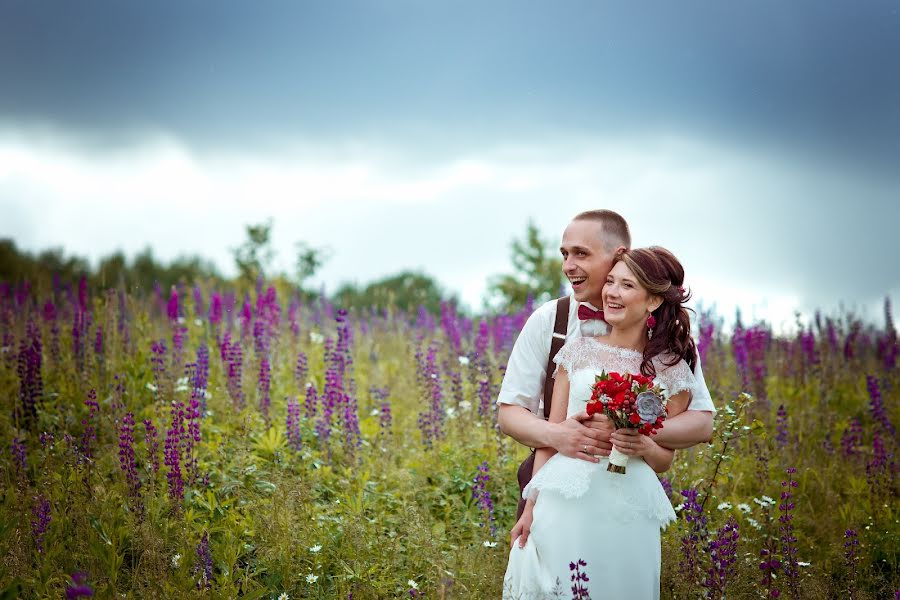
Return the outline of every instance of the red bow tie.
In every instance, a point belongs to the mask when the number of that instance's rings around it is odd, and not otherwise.
[[[580,304],[578,310],[578,318],[581,320],[600,320],[605,322],[604,313],[602,310],[594,310],[590,308],[584,304]]]

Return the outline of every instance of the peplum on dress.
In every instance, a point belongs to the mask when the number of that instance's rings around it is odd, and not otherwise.
[[[588,564],[580,569],[590,578],[586,585],[593,600],[657,600],[660,594],[660,530],[677,517],[654,471],[639,457],[630,457],[625,474],[607,472],[607,458],[594,463],[555,454],[538,472],[522,493],[525,498],[535,497],[534,519],[530,535],[524,548],[519,548],[517,540],[511,550],[503,588],[503,600],[540,600],[571,597],[570,564],[581,559]],[[570,382],[567,417],[585,410],[595,378],[600,372],[640,373],[641,352],[610,346],[590,336],[570,340],[558,353],[555,362],[567,371]],[[688,364],[682,360],[668,367],[657,356],[653,360],[657,375],[655,379],[671,395],[686,390],[693,392],[696,380]]]

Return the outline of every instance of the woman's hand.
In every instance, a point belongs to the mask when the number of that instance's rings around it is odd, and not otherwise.
[[[625,455],[642,457],[649,466],[657,473],[663,473],[670,468],[674,459],[674,451],[660,446],[649,436],[641,434],[635,429],[623,428],[615,431],[610,438],[615,448]]]
[[[527,501],[522,515],[511,531],[510,538],[510,547],[512,548],[517,538],[519,539],[519,547],[523,548],[530,534],[533,521],[533,512],[535,501],[531,499]]]
[[[648,436],[638,433],[637,429],[622,428],[616,430],[610,437],[611,442],[616,449],[623,454],[630,456],[638,456],[645,457],[652,453],[658,445]]]

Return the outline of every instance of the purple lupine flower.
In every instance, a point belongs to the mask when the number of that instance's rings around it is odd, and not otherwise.
[[[586,568],[587,564],[583,559],[578,559],[577,561],[570,563],[569,567],[571,572],[570,580],[573,582],[571,587],[573,600],[590,600],[590,596],[587,588],[585,585],[589,580],[586,571],[582,572],[581,568]]]
[[[55,443],[55,439],[52,433],[46,432],[42,432],[39,437],[39,440],[41,444],[43,449],[47,449]]]
[[[780,591],[776,586],[777,573],[782,566],[781,562],[777,557],[777,552],[773,549],[771,539],[766,544],[760,551],[760,556],[762,560],[758,566],[763,573],[763,578],[760,582],[765,591],[765,597],[770,598],[776,598],[780,597]]]
[[[816,340],[812,330],[806,331],[801,330],[798,335],[799,337],[800,346],[804,355],[804,365],[814,365],[818,363],[818,354],[816,348]]]
[[[867,378],[867,387],[870,398],[870,411],[874,420],[879,423],[883,430],[893,438],[896,434],[895,428],[890,421],[883,403],[878,380],[873,376],[869,375]]]
[[[355,398],[348,394],[342,393],[342,422],[345,438],[345,448],[351,452],[361,445],[362,438],[358,420],[358,415],[357,404]]]
[[[295,376],[295,380],[299,388],[303,388],[305,384],[308,371],[308,362],[307,355],[301,351],[298,354],[294,372]]]
[[[848,598],[852,600],[857,597],[858,567],[858,563],[860,559],[859,552],[859,548],[860,544],[857,532],[851,529],[846,529],[844,536],[844,541],[843,545],[844,551],[844,562],[847,573],[847,588]]]
[[[43,395],[42,362],[42,343],[39,329],[30,319],[26,328],[26,334],[20,345],[17,362],[17,373],[19,380],[19,405],[16,409],[16,413],[26,428],[30,428],[37,418],[37,409]]]
[[[159,458],[159,449],[158,432],[150,419],[143,420],[143,422],[145,429],[145,444],[148,455],[148,461],[151,466],[154,473],[158,472],[160,467]]]
[[[177,322],[182,315],[182,311],[179,305],[179,298],[177,290],[173,287],[172,287],[168,301],[166,305],[166,314],[170,322]]]
[[[16,287],[14,291],[14,299],[17,308],[22,308],[27,301],[30,295],[31,284],[28,280],[22,282],[22,284]]]
[[[853,418],[848,426],[843,432],[841,438],[841,444],[844,456],[849,457],[858,454],[860,446],[862,445],[863,431],[862,425],[858,418]]]
[[[205,343],[201,343],[197,351],[197,359],[193,371],[193,377],[189,379],[192,391],[192,399],[196,399],[199,404],[200,417],[206,412],[206,390],[208,385],[209,371],[209,348]]]
[[[254,350],[257,355],[262,355],[268,352],[268,344],[266,323],[260,319],[254,321],[252,328],[252,333],[254,341]]]
[[[461,376],[457,370],[448,368],[450,367],[446,365],[445,370],[450,380],[452,398],[453,396],[454,405],[458,407],[464,401],[462,380]]]
[[[183,440],[185,447],[184,451],[187,463],[187,468],[191,482],[196,482],[199,476],[199,469],[198,460],[194,452],[194,448],[202,441],[200,425],[202,414],[200,400],[193,394],[186,414],[188,434]]]
[[[300,429],[300,407],[299,402],[294,398],[288,399],[287,407],[286,428],[289,446],[294,450],[299,451],[302,445]]]
[[[440,306],[441,318],[441,325],[453,351],[458,356],[461,352],[461,337],[457,323],[458,319],[455,308],[451,303],[443,301]]]
[[[382,434],[390,435],[392,431],[392,422],[391,403],[385,400],[381,402],[380,407],[379,427]]]
[[[184,484],[181,466],[181,454],[182,438],[184,431],[183,423],[184,415],[183,404],[175,400],[172,404],[172,422],[165,439],[164,446],[164,464],[170,468],[167,474],[169,496],[174,501],[181,501],[184,496]]]
[[[209,537],[208,532],[204,532],[204,534],[196,549],[197,557],[192,573],[199,576],[196,589],[211,588],[212,582],[213,559],[209,545]]]
[[[304,407],[305,407],[304,414],[305,418],[310,419],[316,416],[318,400],[316,387],[311,382],[306,385],[306,391]]]
[[[490,327],[487,321],[483,320],[479,322],[477,335],[474,346],[476,356],[479,358],[484,357],[490,342]]]
[[[204,310],[204,303],[202,290],[198,284],[195,284],[192,291],[193,295],[194,305],[194,316],[198,319],[202,318]]]
[[[482,511],[484,520],[482,526],[487,527],[491,537],[496,536],[496,525],[494,513],[494,508],[490,492],[487,487],[490,480],[488,469],[488,462],[485,461],[478,466],[478,473],[474,479],[473,492],[473,498]]]
[[[776,419],[776,441],[779,446],[782,447],[786,446],[788,442],[788,423],[787,412],[783,404],[778,407]]]
[[[697,502],[698,494],[697,489],[682,489],[680,493],[684,499],[682,513],[689,525],[687,534],[681,538],[682,557],[679,564],[682,573],[686,573],[692,582],[699,583],[701,566],[700,557],[708,536],[707,525],[707,518],[703,511],[703,507]]]
[[[478,388],[478,396],[479,400],[478,411],[479,416],[483,418],[488,416],[491,412],[493,396],[492,395],[490,380],[486,378],[479,379]]]
[[[58,361],[60,357],[60,352],[59,335],[60,331],[57,319],[58,315],[56,307],[52,300],[48,300],[43,307],[42,314],[44,322],[50,326],[50,338],[49,353],[53,360]]]
[[[436,440],[443,438],[445,414],[443,400],[443,390],[436,362],[437,352],[437,346],[431,346],[424,360],[420,351],[416,353],[418,367],[417,378],[422,389],[430,401],[428,409],[420,414],[418,420],[419,428],[422,434],[422,440],[426,447],[430,449]]]
[[[700,312],[698,325],[699,333],[697,340],[697,351],[699,355],[701,363],[707,362],[707,356],[710,348],[714,342],[715,328],[715,324],[713,321],[713,314],[709,311]]]
[[[211,296],[209,309],[207,317],[209,322],[215,326],[219,325],[221,322],[223,310],[222,299],[219,293],[214,292]]]
[[[51,505],[48,499],[41,494],[34,498],[35,504],[32,510],[32,517],[31,524],[33,537],[38,554],[42,554],[44,549],[43,544],[45,535],[52,519],[51,514]]]
[[[88,393],[84,404],[89,408],[89,412],[86,418],[82,419],[81,423],[84,427],[81,443],[81,451],[83,456],[88,459],[93,458],[93,450],[92,443],[97,441],[95,428],[94,424],[95,416],[99,411],[99,405],[96,399],[97,397],[96,390],[92,388]]]
[[[80,572],[76,572],[71,575],[72,583],[67,585],[66,590],[66,600],[73,600],[81,598],[93,597],[94,593],[93,589],[87,584],[87,574]]]
[[[291,299],[288,309],[288,320],[290,324],[290,328],[295,339],[299,336],[300,328],[298,317],[300,305],[299,300],[295,294]]]
[[[270,395],[270,387],[271,383],[270,366],[268,358],[263,357],[260,363],[260,370],[258,378],[259,402],[259,408],[267,422],[269,417]]]
[[[12,440],[11,447],[11,453],[17,477],[21,480],[24,480],[26,476],[26,468],[27,464],[26,459],[26,445],[17,437]]]
[[[177,322],[173,322],[173,328],[172,343],[173,349],[172,358],[175,369],[176,372],[180,371],[186,338],[188,332],[187,328]]]
[[[892,474],[896,471],[895,466],[892,460],[893,454],[888,452],[880,432],[876,431],[873,435],[872,448],[872,456],[866,465],[866,474],[871,490],[875,493],[882,489],[890,489],[893,478]]]
[[[708,591],[708,598],[725,598],[728,581],[734,573],[737,556],[737,549],[739,538],[739,530],[737,521],[732,515],[721,528],[717,529],[709,545],[709,554],[711,561],[704,584]]]
[[[135,499],[139,499],[141,483],[137,470],[134,448],[134,434],[135,422],[133,413],[129,412],[122,418],[122,423],[119,429],[119,454],[120,468],[125,474],[127,484],[130,496]]]
[[[152,342],[151,347],[151,363],[155,381],[158,392],[162,390],[164,385],[166,370],[166,358],[167,348],[164,340],[160,340]]]
[[[99,364],[103,364],[104,346],[103,331],[102,326],[98,325],[95,333],[94,348],[94,352]]]
[[[239,316],[241,335],[241,339],[244,340],[251,328],[253,314],[252,313],[252,308],[249,299],[245,298],[244,304],[242,306]]]
[[[797,539],[794,535],[793,518],[793,511],[795,507],[793,500],[793,489],[799,484],[793,478],[796,468],[786,468],[787,480],[782,482],[781,501],[779,505],[780,516],[779,516],[781,539],[781,554],[783,561],[783,570],[786,577],[788,587],[795,598],[800,597],[799,567],[797,559]]]
[[[659,480],[662,487],[667,497],[671,497],[673,490],[670,479],[666,477],[660,477]]]
[[[243,408],[244,404],[244,397],[242,381],[243,352],[240,343],[235,343],[228,346],[227,369],[227,388],[233,404],[238,409]]]

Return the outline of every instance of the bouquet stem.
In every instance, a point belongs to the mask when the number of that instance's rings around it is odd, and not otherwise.
[[[630,456],[621,453],[614,445],[609,456],[609,463],[606,471],[622,474],[626,474],[626,465]]]

